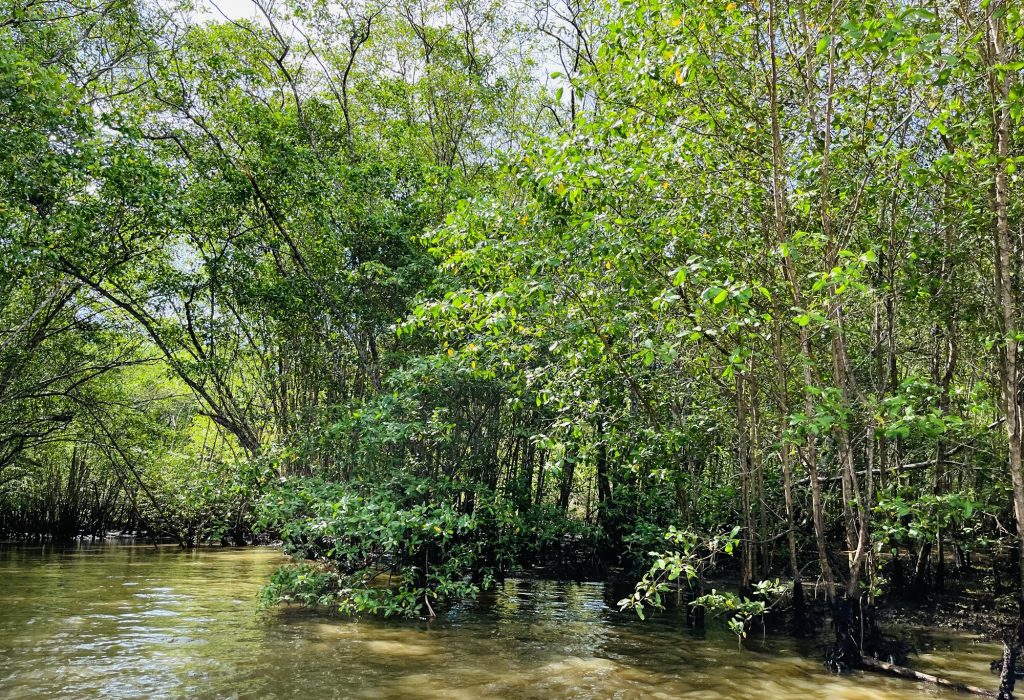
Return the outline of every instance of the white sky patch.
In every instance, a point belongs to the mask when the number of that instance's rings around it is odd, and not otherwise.
[[[223,21],[226,17],[231,20],[263,18],[261,14],[252,0],[203,0],[197,4],[198,11],[197,16],[202,21],[210,20],[215,21]]]

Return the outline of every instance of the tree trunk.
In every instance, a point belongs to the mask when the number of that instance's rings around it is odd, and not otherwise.
[[[772,140],[772,185],[775,235],[779,246],[789,246],[789,239],[786,218],[785,182],[787,177],[784,162],[777,88],[779,81],[776,43],[776,2],[772,0],[769,4],[769,28],[768,33],[771,63],[768,85]],[[817,465],[816,438],[809,434],[802,454],[808,473],[811,488],[812,518],[819,561],[828,599],[832,601],[835,596],[835,581],[828,557],[824,520],[824,507]],[[810,390],[816,385],[813,372],[813,354],[809,332],[806,326],[801,326],[798,332],[804,384],[804,406],[807,420],[813,420],[816,413],[814,397]],[[804,308],[798,273],[792,255],[783,255],[783,270],[792,294],[793,307]]]

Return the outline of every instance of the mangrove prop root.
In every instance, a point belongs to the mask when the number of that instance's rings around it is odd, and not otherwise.
[[[924,673],[908,668],[869,657],[861,657],[859,665],[860,669],[878,672],[915,681],[932,683],[941,687],[988,698],[997,698],[996,693],[986,689]]]
[[[1017,676],[1016,671],[1017,662],[1022,650],[1021,646],[1024,639],[1024,603],[1022,603],[1022,614],[1015,629],[1008,632],[1003,641],[1003,656],[1000,666],[1000,682],[997,696],[998,700],[1012,700],[1014,688]]]

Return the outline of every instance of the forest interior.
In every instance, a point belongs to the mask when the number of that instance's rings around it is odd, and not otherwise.
[[[1010,0],[255,0],[242,11],[184,0],[0,0],[0,538],[58,542],[115,535],[194,546],[278,544],[292,560],[263,582],[262,605],[301,605],[356,617],[431,618],[516,576],[618,581],[623,617],[677,609],[694,628],[715,616],[744,644],[752,628],[824,637],[817,654],[834,673],[864,669],[1005,700],[1024,666],[1024,181],[1024,6]],[[1004,645],[988,689],[918,671],[897,631],[905,619],[931,611],[930,622],[986,633]]]

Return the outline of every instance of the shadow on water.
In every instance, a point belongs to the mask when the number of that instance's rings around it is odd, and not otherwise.
[[[931,687],[869,675],[831,676],[822,669],[816,641],[754,635],[742,651],[728,631],[710,630],[700,638],[688,632],[680,616],[666,616],[643,623],[614,609],[603,584],[510,580],[474,602],[456,606],[434,622],[351,620],[290,608],[256,614],[256,593],[274,568],[285,560],[276,550],[255,548],[184,551],[172,546],[95,545],[70,548],[0,545],[0,698],[135,698],[142,697],[257,698],[408,698],[897,698],[951,697]],[[913,659],[914,666],[980,685],[995,685],[987,666],[999,647],[963,637],[921,635],[914,643],[922,653]]]

